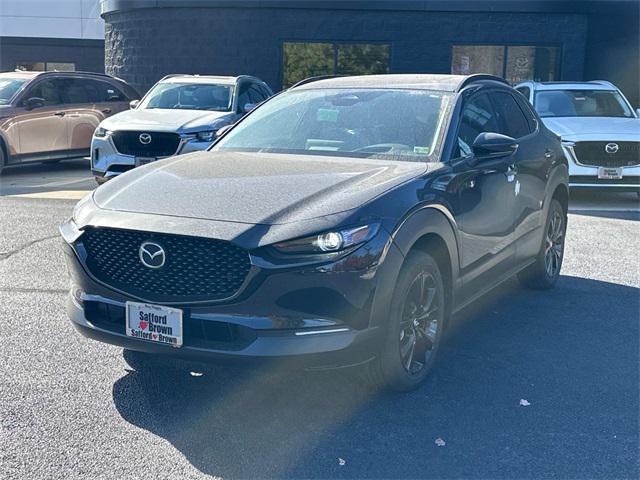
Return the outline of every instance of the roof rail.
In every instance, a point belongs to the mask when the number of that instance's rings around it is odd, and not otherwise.
[[[470,84],[477,81],[495,81],[507,85],[511,86],[505,79],[494,75],[486,74],[472,74],[463,80],[457,88],[455,92],[459,92]]]
[[[53,71],[49,71],[37,72],[41,75],[54,74],[64,73],[71,74],[84,74],[104,77],[113,78],[117,78],[105,73],[92,72],[82,71],[78,71],[72,70],[74,71],[58,70],[51,70]]]
[[[617,88],[614,84],[608,81],[604,80],[593,80],[586,83],[589,83],[596,84],[604,86],[611,87],[615,89]]]
[[[306,84],[326,79],[337,78],[344,77],[344,75],[332,74],[334,75],[322,75],[310,77],[304,79],[296,83],[290,87],[288,89],[292,89],[300,86]]]

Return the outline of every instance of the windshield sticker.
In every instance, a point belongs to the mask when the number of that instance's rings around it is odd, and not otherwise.
[[[414,148],[413,150],[415,154],[426,155],[428,155],[430,152],[430,148],[425,146],[414,146]]]
[[[319,108],[316,115],[316,120],[320,122],[330,122],[334,123],[337,122],[339,111],[338,109]]]

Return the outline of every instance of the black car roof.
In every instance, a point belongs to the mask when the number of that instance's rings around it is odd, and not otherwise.
[[[384,75],[373,75],[327,78],[300,83],[295,89],[338,88],[404,88],[458,92],[467,86],[475,82],[486,81],[497,82],[509,86],[508,82],[501,78],[496,76],[483,74],[467,75],[423,74],[386,74]]]

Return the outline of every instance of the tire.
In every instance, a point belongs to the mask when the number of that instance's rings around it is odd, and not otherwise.
[[[5,166],[5,160],[6,158],[4,152],[4,146],[1,140],[0,143],[0,175],[2,175],[2,172]]]
[[[564,256],[564,252],[566,228],[566,213],[559,202],[554,198],[551,203],[545,226],[543,241],[539,252],[534,263],[518,274],[518,278],[523,285],[529,288],[539,290],[544,290],[552,288],[555,284],[559,276]]]
[[[415,389],[421,385],[434,365],[441,340],[445,322],[445,300],[442,276],[436,261],[428,254],[415,250],[408,256],[398,279],[391,304],[391,312],[386,339],[378,357],[368,365],[369,381],[376,386],[392,390],[404,392]]]

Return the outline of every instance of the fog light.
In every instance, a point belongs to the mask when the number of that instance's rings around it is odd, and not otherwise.
[[[71,287],[71,294],[74,300],[75,300],[80,303],[82,302],[82,297],[84,293],[84,291],[80,288],[79,287],[75,285]]]

